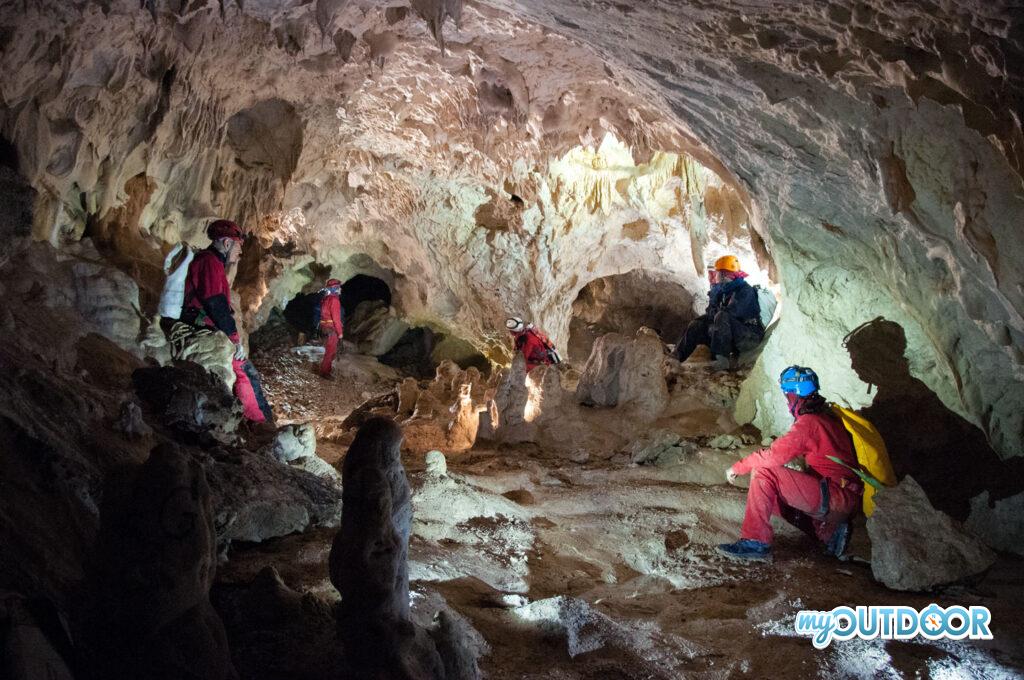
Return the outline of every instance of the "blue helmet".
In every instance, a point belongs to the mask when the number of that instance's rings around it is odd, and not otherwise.
[[[781,373],[779,380],[780,386],[783,392],[787,394],[794,394],[800,397],[806,397],[818,391],[820,388],[818,377],[812,369],[805,367],[795,365],[787,368]]]

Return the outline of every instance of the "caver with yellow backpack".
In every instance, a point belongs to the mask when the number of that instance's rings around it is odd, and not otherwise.
[[[771,516],[778,515],[822,543],[827,553],[842,558],[849,541],[852,517],[862,505],[862,497],[866,484],[862,475],[860,451],[855,451],[855,441],[866,451],[870,433],[865,422],[857,422],[854,414],[848,419],[821,397],[817,374],[808,367],[791,366],[782,372],[779,383],[794,421],[788,432],[777,439],[767,448],[754,452],[732,465],[725,474],[731,483],[738,476],[752,474],[739,541],[718,546],[718,551],[730,558],[748,560],[771,559],[773,536]],[[807,467],[804,472],[791,469],[785,465],[798,457],[803,457]],[[852,438],[849,429],[854,428],[856,433]]]

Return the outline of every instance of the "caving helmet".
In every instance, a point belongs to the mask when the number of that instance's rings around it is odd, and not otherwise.
[[[785,369],[781,374],[779,380],[780,386],[784,394],[792,394],[802,397],[806,397],[817,392],[820,388],[818,377],[812,369],[805,367],[794,365]]]
[[[223,238],[229,238],[237,241],[242,242],[244,238],[244,234],[241,228],[235,223],[228,220],[220,219],[210,223],[207,229],[207,235],[211,241],[216,241]]]
[[[519,333],[525,330],[526,326],[525,322],[521,319],[517,317],[511,317],[506,320],[506,327],[510,332]]]
[[[341,290],[342,284],[340,280],[336,278],[332,278],[327,280],[325,285],[325,289],[334,294],[339,294]]]
[[[727,271],[737,273],[740,271],[739,259],[732,255],[725,255],[717,259],[714,264],[714,268],[719,271]]]

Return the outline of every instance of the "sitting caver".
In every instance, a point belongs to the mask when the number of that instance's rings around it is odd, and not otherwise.
[[[197,253],[189,265],[185,280],[183,305],[180,320],[170,326],[169,337],[173,359],[194,361],[224,380],[242,404],[245,419],[255,422],[263,422],[272,419],[270,408],[263,396],[256,371],[246,359],[246,350],[241,341],[234,318],[227,271],[237,263],[241,255],[243,232],[236,224],[227,220],[218,220],[211,223],[206,231],[211,243],[209,247]]]
[[[746,274],[740,270],[739,261],[734,255],[719,257],[714,266],[715,274],[708,277],[712,283],[709,293],[709,303],[705,312],[689,324],[673,353],[674,357],[681,362],[685,361],[699,345],[707,345],[715,356],[727,358],[731,369],[736,367],[740,353],[753,349],[762,341],[765,331],[762,322],[758,291],[745,280]]]

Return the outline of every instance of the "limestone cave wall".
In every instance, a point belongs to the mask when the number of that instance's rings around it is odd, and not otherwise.
[[[781,285],[782,315],[744,388],[738,415],[771,432],[787,425],[771,387],[780,369],[794,362],[815,366],[828,396],[858,407],[872,402],[872,390],[842,340],[859,325],[880,316],[902,327],[910,372],[951,409],[979,427],[1002,456],[1024,454],[1022,224],[1021,23],[1008,4],[966,0],[942,3],[862,2],[606,2],[515,0],[445,3],[443,12],[427,12],[432,3],[115,0],[8,2],[0,12],[0,120],[5,162],[35,190],[33,237],[65,250],[88,246],[139,285],[139,314],[150,317],[162,253],[180,239],[203,245],[202,228],[214,216],[238,219],[253,234],[235,284],[250,329],[308,283],[311,262],[339,276],[386,275],[397,306],[414,322],[456,331],[498,360],[505,358],[503,316],[526,315],[566,343],[574,300],[590,281],[642,268],[670,278],[700,299],[706,259],[736,251],[756,279]]]

